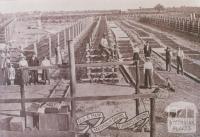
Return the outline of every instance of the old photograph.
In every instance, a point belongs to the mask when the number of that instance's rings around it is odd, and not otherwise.
[[[0,125],[0,137],[200,137],[200,11],[200,0],[0,0]]]

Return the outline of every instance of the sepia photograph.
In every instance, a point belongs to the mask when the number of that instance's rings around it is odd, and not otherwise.
[[[200,137],[200,17],[200,0],[0,0],[0,125],[0,137]]]

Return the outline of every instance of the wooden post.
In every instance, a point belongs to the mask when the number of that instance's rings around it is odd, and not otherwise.
[[[57,38],[57,44],[60,45],[60,33],[58,31]]]
[[[81,32],[81,22],[79,22],[79,35]]]
[[[51,36],[49,34],[49,59],[51,59],[52,53],[51,47],[52,49],[51,40]]]
[[[186,28],[185,24],[186,26],[185,20],[184,18],[183,23],[183,31],[187,31],[184,29]]]
[[[198,21],[198,35],[197,33],[199,39],[200,35],[200,18]],[[199,40],[200,42],[200,39]]]
[[[38,55],[37,48],[37,44],[35,42],[34,45],[34,52],[37,57]]]
[[[150,98],[150,137],[155,137],[156,135],[156,127],[155,112],[155,98]]]
[[[66,32],[66,27],[64,30],[64,49],[68,49],[65,47],[67,47],[67,43]]]
[[[20,114],[23,118],[24,116],[25,123],[25,127],[27,127],[26,117],[25,108],[25,97],[24,82],[24,76],[23,78],[24,74],[24,70],[22,69],[20,70],[21,76],[20,90],[21,98],[21,113]]]
[[[200,20],[198,20],[198,37],[200,34]]]
[[[83,27],[83,25],[81,21],[80,26],[80,30],[82,33]]]
[[[139,64],[139,60],[136,60],[136,94],[139,94],[140,92],[140,73]],[[139,99],[136,99],[136,115],[139,115],[139,108],[140,106]]]
[[[76,27],[76,36],[80,35],[79,34],[79,24],[77,22]]]
[[[78,23],[76,23],[75,28],[75,33],[76,31],[75,35],[77,38],[78,34]]]
[[[71,27],[67,28],[69,29],[68,32],[68,40],[69,40],[73,39],[71,37]],[[68,42],[68,44],[69,44],[69,43]]]
[[[73,27],[73,40],[76,36],[76,24],[74,24]]]
[[[70,121],[71,127],[70,127],[73,132],[75,129],[75,118],[76,106],[75,102],[73,98],[75,97],[76,93],[76,75],[75,70],[76,72],[75,67],[75,60],[74,49],[74,45],[72,45],[70,39],[68,42],[69,61],[70,65],[70,87],[72,100],[71,103],[71,119]]]

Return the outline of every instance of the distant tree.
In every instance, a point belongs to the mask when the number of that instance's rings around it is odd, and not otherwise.
[[[165,9],[163,5],[159,4],[158,4],[153,8],[159,12],[163,11]]]

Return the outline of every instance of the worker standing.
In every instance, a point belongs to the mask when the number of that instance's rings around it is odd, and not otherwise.
[[[171,64],[172,56],[172,52],[168,46],[166,49],[166,71],[169,71],[170,73],[171,69]]]
[[[180,70],[182,75],[184,74],[183,66],[184,54],[183,50],[180,49],[180,47],[178,47],[177,56],[177,74],[179,74]]]
[[[151,90],[153,83],[153,66],[152,61],[151,63],[149,56],[148,58],[147,56],[146,61],[144,64],[144,73],[145,77],[144,84],[145,88],[150,88]]]
[[[1,51],[1,68],[3,72],[4,66],[4,65],[6,58],[4,51]]]
[[[10,64],[10,58],[9,57],[5,57],[3,64],[2,68],[3,66],[2,71],[3,69],[3,77],[4,85],[8,85],[9,81],[8,75],[8,71]]]
[[[110,54],[110,49],[108,45],[108,42],[106,38],[106,37],[105,33],[102,38],[99,46],[102,57],[104,52],[106,55],[106,60],[109,61],[110,56],[109,58]]]
[[[10,64],[10,66],[8,70],[8,76],[10,83],[10,85],[14,85],[15,75],[16,74],[15,69],[13,66],[13,64]]]
[[[38,70],[31,70],[30,73],[31,77],[30,82],[30,84],[33,83],[35,84],[38,83]],[[39,61],[37,57],[36,58],[36,54],[33,54],[33,55],[29,62],[29,66],[33,66],[31,67],[35,66],[39,66]]]
[[[152,50],[149,44],[149,41],[146,41],[145,45],[144,43],[144,54],[145,58],[150,57],[151,57],[151,54]]]
[[[138,46],[139,45],[135,45],[133,49],[133,60],[139,60],[139,54],[140,50]]]
[[[43,69],[42,74],[42,78],[44,81],[44,83],[45,85],[47,80],[49,85],[50,83],[50,78],[49,73],[49,69],[45,68],[46,69]],[[47,67],[51,66],[50,60],[46,57],[45,56],[41,63],[42,68],[43,67]]]
[[[23,55],[22,55],[20,60],[19,63],[19,67],[23,67],[22,68],[24,67],[28,67],[28,63],[25,56]],[[22,76],[24,81],[24,84],[27,85],[29,81],[29,74],[28,70],[24,69],[23,72]]]

